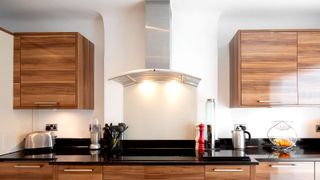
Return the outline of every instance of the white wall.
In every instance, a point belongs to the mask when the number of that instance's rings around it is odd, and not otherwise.
[[[94,110],[34,110],[34,115],[33,130],[44,130],[46,123],[58,123],[58,130],[56,134],[59,138],[76,137],[90,137],[88,126],[92,117],[98,117],[102,124],[104,120],[104,30],[102,17],[95,13],[84,13],[76,14],[65,12],[64,15],[61,11],[59,14],[41,17],[41,15],[33,17],[25,17],[0,19],[0,27],[5,27],[14,32],[71,32],[79,32],[95,44],[95,58],[94,69],[95,67],[94,82],[95,86],[94,89],[95,99]],[[31,110],[26,110],[29,111],[29,116],[23,117],[29,119],[31,118]],[[5,85],[7,86],[12,85],[12,80]],[[12,73],[7,73],[6,76],[11,76]],[[22,133],[16,133],[21,137]],[[31,122],[29,122],[28,126],[31,126]]]
[[[125,139],[156,139],[154,140],[165,139],[169,140],[175,139],[179,140],[186,139],[195,139],[195,123],[197,112],[197,88],[192,86],[187,85],[172,81],[166,82],[150,82],[150,81],[127,87],[124,90],[124,121],[129,127],[125,135]]]
[[[105,100],[104,98],[105,106],[104,110],[105,112],[105,123],[114,123],[124,122],[124,114],[123,107],[124,109],[123,86],[113,81],[107,80],[124,72],[136,69],[141,69],[145,67],[145,52],[144,13],[145,11],[144,2],[135,4],[134,5],[110,11],[101,12],[104,19],[105,39],[105,62],[104,60],[105,69],[104,73],[105,77]]]
[[[13,36],[0,30],[0,78],[1,90],[0,97],[1,101],[0,106],[0,112],[1,116],[0,125],[0,154],[8,153],[19,149],[25,144],[21,144],[25,135],[32,130],[32,126],[31,111],[25,110],[13,110]]]
[[[224,12],[219,19],[218,28],[218,58],[219,70],[218,75],[219,79],[218,90],[219,94],[218,99],[218,115],[217,119],[218,133],[219,137],[231,137],[231,131],[234,123],[242,123],[246,124],[253,137],[267,137],[267,131],[272,125],[272,121],[281,120],[293,121],[293,126],[300,138],[320,137],[320,134],[315,132],[315,125],[320,123],[320,108],[235,108],[229,109],[229,57],[228,44],[238,29],[313,29],[311,28],[320,29],[320,23],[319,21],[320,13],[309,13],[296,11],[292,12],[288,10],[271,11],[255,9],[257,10],[236,11]]]

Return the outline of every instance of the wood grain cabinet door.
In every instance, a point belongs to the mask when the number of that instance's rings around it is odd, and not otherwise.
[[[144,179],[152,180],[156,179],[171,180],[204,180],[204,166],[200,165],[201,166],[190,166],[192,165],[186,166],[188,165],[184,166],[176,165],[178,166],[145,166],[144,177]]]
[[[303,105],[307,105],[320,104],[320,32],[299,32],[298,35],[298,86],[299,100],[299,104]]]
[[[57,179],[60,180],[102,180],[102,166],[86,165],[66,166],[68,165],[60,165],[58,166],[57,167]]]
[[[281,105],[292,105],[297,104],[297,74],[296,70],[297,64],[297,32],[283,32],[261,31],[254,31],[250,32],[240,32],[240,70],[241,106],[258,106]]]
[[[21,106],[27,107],[38,106],[55,105],[57,104],[63,107],[76,107],[76,35],[51,35],[22,35],[20,39],[21,48],[20,46],[21,80]]]
[[[53,180],[53,167],[47,163],[39,162],[4,162],[0,163],[0,179],[15,180]]]
[[[314,162],[260,162],[256,170],[256,179],[259,180],[309,180],[313,180],[314,178]]]
[[[144,166],[133,166],[114,165],[112,166],[103,166],[103,180],[140,180],[144,179]]]
[[[253,166],[249,166],[229,165],[224,165],[226,166],[218,165],[206,165],[205,168],[205,179],[208,180],[254,180],[254,173],[255,167]]]
[[[88,40],[78,33],[69,32],[71,33],[16,33],[14,40],[14,108],[64,108],[93,109],[94,105],[94,45]]]

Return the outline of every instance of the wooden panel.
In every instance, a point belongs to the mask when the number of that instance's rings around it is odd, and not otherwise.
[[[260,162],[256,169],[256,179],[261,180],[282,180],[286,179],[295,180],[313,180],[314,178],[314,163],[312,162],[287,162],[283,163],[279,162]]]
[[[62,70],[75,70],[76,48],[75,43],[75,35],[35,35],[31,36],[21,36],[21,66],[22,70],[57,70],[55,69]]]
[[[15,36],[14,39],[14,72],[13,76],[14,82],[13,80],[14,85],[13,94],[13,108],[18,108],[21,106],[20,99],[20,36]]]
[[[205,179],[208,180],[246,180],[250,179],[250,166],[232,166],[210,165],[206,165],[205,168]]]
[[[234,37],[230,43],[229,46],[230,67],[230,106],[233,107],[241,106],[241,96],[240,75],[240,63],[239,65],[240,59],[240,54],[239,50],[240,42],[240,32],[238,32]]]
[[[102,180],[102,166],[82,166],[78,165],[80,166],[58,166],[57,170],[58,175],[57,176],[58,180]]]
[[[21,84],[21,105],[24,106],[28,107],[32,106],[37,107],[39,106],[34,103],[40,103],[49,102],[48,106],[50,107],[54,106],[50,102],[57,102],[58,106],[55,107],[74,107],[76,103],[75,87],[75,83],[23,83],[25,84]],[[47,105],[43,104],[42,107]]]
[[[94,81],[93,77],[94,71],[94,60],[93,51],[94,47],[92,43],[78,33],[15,33],[15,79],[15,93],[17,97],[14,98],[15,108],[41,108],[32,104],[36,102],[40,102],[42,107],[46,107],[45,103],[48,102],[48,108],[68,108],[93,109],[94,105],[93,86]],[[60,106],[53,106],[53,102],[57,102]]]
[[[298,35],[298,67],[301,68],[320,68],[320,32],[299,32]]]
[[[21,104],[20,103],[21,98],[20,97],[20,83],[14,83],[13,86],[13,98],[14,102],[13,103],[14,107],[20,107]]]
[[[64,70],[24,70],[22,71],[21,72],[21,81],[24,83],[41,83],[39,82],[46,83],[52,82],[55,83],[60,83],[64,82],[71,83],[75,84],[76,79],[75,78],[75,71],[73,70],[70,71]]]
[[[140,180],[144,179],[144,166],[103,166],[103,179],[106,180]]]
[[[299,100],[299,104],[305,104],[303,105],[314,104],[320,104],[320,69],[299,69],[298,72],[298,86]]]
[[[78,82],[77,80],[78,86],[78,104],[79,104],[78,108],[83,109],[81,108],[92,109],[94,108],[94,45],[89,41],[85,38],[79,34],[78,35],[78,66],[77,64],[78,72]]]
[[[265,69],[272,68],[272,69],[276,68],[295,69],[297,66],[297,32],[275,32],[261,31],[259,32],[241,32],[241,68]]]
[[[40,103],[42,107],[76,107],[76,78],[75,73],[76,67],[75,63],[76,59],[76,39],[75,35],[53,34],[48,35],[42,34],[36,35],[25,35],[21,36],[21,105],[24,107],[39,107],[38,103]],[[51,104],[53,103],[57,103],[57,105]]]
[[[49,163],[28,162],[20,162],[22,163],[14,162],[7,163],[2,162],[1,164],[0,162],[0,179],[13,180],[52,180],[53,178],[53,167],[48,164]]]
[[[144,178],[147,179],[157,179],[176,180],[204,180],[204,166],[145,166],[145,174]]]
[[[297,104],[297,74],[296,70],[286,70],[282,69],[278,70],[273,70],[269,69],[264,71],[251,69],[242,69],[242,78],[241,82],[242,94],[242,105],[247,106],[255,106],[278,105],[283,105],[285,104],[290,105]]]

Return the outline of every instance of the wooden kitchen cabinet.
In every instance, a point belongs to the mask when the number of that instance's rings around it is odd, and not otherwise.
[[[94,166],[95,165],[71,165],[73,166],[65,165],[58,165],[60,166],[56,166],[57,176],[56,174],[57,180],[102,180],[102,166],[98,165]]]
[[[176,180],[204,180],[204,166],[198,165],[200,166],[195,166],[187,165],[183,166],[179,165],[174,165],[160,166],[156,165],[140,166],[118,166],[115,165],[111,166],[103,166],[103,180],[135,180],[148,179],[152,180],[153,179]]]
[[[206,165],[205,168],[205,179],[208,180],[254,180],[255,178],[255,166],[241,165]]]
[[[93,109],[94,99],[93,93],[94,69],[94,45],[84,37],[78,33],[73,33],[15,33],[14,44],[14,108],[63,108],[86,109]]]
[[[53,167],[46,162],[1,162],[0,165],[0,179],[21,180],[21,179],[26,180],[52,180],[54,179],[53,175],[54,175]]]
[[[145,166],[144,177],[144,179],[156,179],[175,180],[204,180],[204,166],[181,166],[177,165],[175,166]]]
[[[239,31],[230,44],[230,103],[231,107],[252,107],[263,106],[286,105],[294,105],[298,104],[297,87],[297,32],[267,31]]]
[[[144,179],[144,166],[138,166],[132,165],[128,166],[118,165],[120,166],[114,165],[112,166],[103,166],[103,180],[139,180]]]
[[[314,162],[260,162],[258,166],[256,168],[256,179],[259,180],[282,180],[286,179],[291,180],[313,180],[314,178]]]
[[[298,35],[298,84],[299,104],[303,105],[307,105],[320,104],[320,32],[315,32],[309,31],[311,32],[299,32]]]

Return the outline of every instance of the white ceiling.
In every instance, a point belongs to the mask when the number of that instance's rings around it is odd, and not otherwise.
[[[0,0],[0,18],[30,18],[52,16],[64,16],[65,14],[77,16],[85,16],[84,14],[104,13],[104,12],[117,10],[117,8],[126,8],[140,3],[144,3],[144,0],[27,0]],[[255,12],[260,13],[269,13],[283,11],[287,11],[303,13],[317,12],[320,11],[320,0],[171,0],[172,8],[177,11],[200,12],[200,11],[221,12],[235,12],[240,14],[245,13],[251,13]]]

